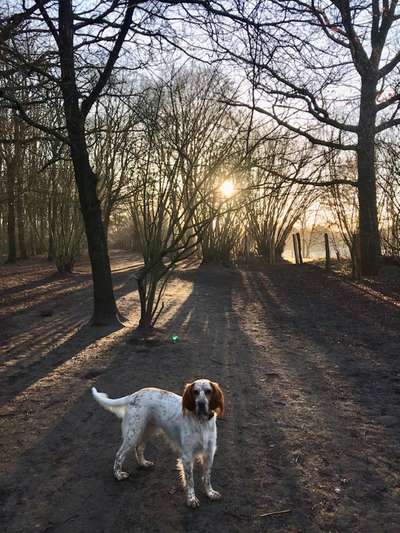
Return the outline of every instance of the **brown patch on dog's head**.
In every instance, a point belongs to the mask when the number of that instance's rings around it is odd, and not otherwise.
[[[218,383],[210,381],[210,384],[212,388],[212,391],[210,399],[210,410],[215,411],[220,418],[224,412],[224,395]]]
[[[193,392],[193,387],[194,383],[187,383],[184,388],[184,390],[182,400],[182,407],[183,413],[186,409],[187,410],[194,412],[195,412],[196,408],[195,400]]]

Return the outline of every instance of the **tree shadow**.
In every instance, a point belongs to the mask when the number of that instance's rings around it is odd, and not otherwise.
[[[49,269],[48,265],[40,267],[40,262],[33,265],[28,269],[28,273],[32,274],[33,278],[13,286],[0,290],[0,315],[9,319],[15,315],[32,311],[36,308],[45,308],[51,310],[57,309],[57,304],[61,298],[75,294],[81,298],[86,290],[92,299],[92,280],[88,265],[82,260],[79,269],[70,274],[61,274]],[[140,261],[135,257],[130,258],[128,254],[117,254],[112,255],[112,272],[114,288],[116,290],[125,282],[134,271]],[[10,276],[18,277],[25,272],[21,266],[13,267]],[[40,277],[41,268],[46,272],[46,276]]]
[[[124,331],[111,344],[84,357],[68,379],[63,377],[49,392],[49,399],[34,398],[31,415],[38,427],[36,435],[25,434],[23,423],[16,433],[29,441],[20,455],[10,448],[10,456],[19,455],[17,463],[5,465],[3,520],[11,531],[32,531],[34,525],[45,531],[72,532],[77,530],[170,532],[187,531],[281,531],[377,531],[385,522],[388,531],[396,531],[400,522],[398,503],[385,488],[396,480],[388,478],[398,452],[398,429],[380,423],[372,428],[375,432],[365,438],[366,423],[374,422],[378,411],[393,396],[385,389],[394,358],[388,356],[376,366],[368,352],[364,358],[357,356],[359,348],[385,332],[394,335],[397,319],[386,316],[373,332],[358,326],[360,315],[371,330],[374,314],[383,309],[357,297],[336,284],[296,267],[247,273],[209,266],[176,273],[176,280],[191,284],[191,292],[163,327],[181,336],[178,344],[166,343],[151,348],[127,345]],[[127,468],[134,475],[125,482],[113,481],[112,462],[120,440],[119,420],[96,405],[89,392],[91,384],[117,398],[145,386],[157,386],[180,393],[185,382],[204,376],[220,382],[226,394],[226,416],[219,423],[219,445],[213,474],[215,489],[222,489],[223,501],[211,504],[202,497],[199,513],[184,508],[182,491],[178,490],[173,455],[162,441],[154,441],[145,453],[157,463],[152,471],[138,470],[131,456]],[[336,343],[344,331],[350,335],[356,344]],[[287,509],[291,513],[262,518],[260,514]],[[390,354],[391,339],[382,347]],[[128,281],[120,290],[128,291]],[[371,387],[377,391],[371,400]]]
[[[53,417],[58,412],[58,422],[38,434],[39,438],[21,454],[16,465],[9,465],[3,486],[8,498],[5,506],[3,521],[9,525],[9,531],[30,531],[33,523],[45,531],[129,531],[210,531],[216,528],[224,532],[265,530],[263,520],[257,516],[264,511],[281,509],[282,504],[293,511],[290,515],[275,518],[270,531],[289,531],[295,528],[313,532],[311,497],[301,482],[297,466],[289,460],[287,438],[275,421],[280,409],[272,402],[267,388],[260,387],[259,348],[243,330],[239,319],[241,310],[234,309],[233,296],[242,290],[239,272],[204,267],[195,272],[177,274],[194,285],[187,299],[165,326],[178,333],[184,341],[177,344],[165,344],[148,349],[126,345],[126,335],[119,336],[117,344],[96,354],[96,366],[103,369],[97,377],[77,380],[70,394],[73,399],[65,406],[62,402],[67,392],[62,381],[54,392],[54,403],[48,407]],[[173,456],[162,441],[155,441],[146,452],[157,463],[154,470],[146,472],[134,467],[132,457],[127,468],[135,474],[123,484],[112,479],[112,461],[120,439],[119,421],[99,408],[90,396],[89,387],[95,381],[97,389],[106,391],[111,397],[120,396],[149,385],[180,392],[184,383],[201,376],[220,381],[226,393],[226,416],[219,424],[219,446],[214,469],[214,486],[222,490],[224,500],[212,504],[201,497],[202,508],[196,513],[184,507],[183,494],[177,487]],[[276,464],[270,467],[271,456]],[[198,493],[201,493],[197,476]]]
[[[11,295],[12,296],[21,292],[26,291],[30,291],[36,289],[40,287],[44,287],[50,284],[59,279],[68,280],[68,277],[60,274],[56,272],[52,272],[47,274],[42,277],[24,282],[24,283],[16,285],[17,286],[8,287],[0,291],[0,296],[4,302],[0,303],[0,307],[4,307],[9,306],[9,302],[5,300],[6,297]]]
[[[312,273],[306,270],[298,273],[290,271],[291,284],[284,283],[281,273],[276,269],[272,269],[263,277],[253,277],[252,282],[253,289],[265,311],[265,317],[272,326],[278,328],[283,324],[288,337],[295,335],[303,340],[303,344],[313,346],[325,356],[325,362],[339,370],[344,378],[348,380],[359,403],[370,411],[371,415],[377,412],[374,392],[382,396],[383,403],[392,404],[395,395],[399,401],[400,365],[398,358],[398,351],[400,340],[400,314],[389,304],[373,300],[353,287],[320,273]],[[302,352],[302,356],[307,356],[307,352]]]
[[[0,405],[4,405],[34,383],[44,377],[47,373],[61,365],[81,351],[88,345],[117,330],[118,326],[95,328],[86,326],[90,318],[92,301],[91,285],[79,288],[75,288],[76,277],[61,290],[61,294],[53,290],[50,283],[47,289],[44,300],[35,303],[35,298],[28,308],[15,315],[7,313],[7,317],[0,321],[3,327],[0,337],[0,345],[3,351],[0,378],[1,389],[0,396]],[[116,299],[123,299],[134,290],[129,278],[133,267],[113,274]]]
[[[296,396],[289,393],[283,404],[296,404],[301,411],[300,421],[308,430],[309,445],[319,452],[310,462],[312,469],[318,468],[329,481],[333,480],[340,495],[336,512],[339,517],[347,516],[346,528],[369,527],[369,520],[376,520],[384,514],[389,522],[396,517],[398,529],[400,521],[400,513],[396,504],[398,471],[394,465],[400,461],[399,439],[400,431],[398,424],[400,399],[397,331],[400,324],[400,317],[390,306],[374,301],[338,280],[319,273],[289,267],[286,271],[270,268],[264,274],[245,273],[248,297],[252,296],[263,314],[265,327],[269,333],[268,348],[279,354],[279,365],[274,371],[288,382],[288,390],[296,391]],[[339,530],[345,526],[339,522],[333,522]],[[342,487],[341,475],[349,485]],[[354,506],[357,500],[357,512],[350,513]]]

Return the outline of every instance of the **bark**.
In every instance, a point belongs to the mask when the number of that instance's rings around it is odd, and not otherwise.
[[[8,255],[7,262],[12,263],[16,262],[17,251],[16,246],[16,230],[15,207],[15,167],[12,163],[7,165],[7,197],[8,201],[7,222],[8,246]]]
[[[55,258],[55,235],[56,227],[57,197],[55,193],[55,189],[54,180],[53,176],[50,176],[48,185],[49,189],[48,203],[47,208],[48,234],[48,245],[47,249],[48,255],[47,257],[49,261],[53,261]]]
[[[72,4],[70,0],[66,0],[59,3],[59,46],[61,70],[61,85],[66,123],[70,146],[70,150],[85,228],[93,278],[94,308],[92,324],[97,325],[109,324],[118,321],[118,313],[113,290],[111,271],[106,238],[101,213],[100,202],[97,195],[97,178],[90,165],[84,127],[85,117],[80,110],[74,63],[73,38],[73,19]]]
[[[17,184],[17,199],[16,206],[17,216],[18,236],[18,240],[20,256],[21,259],[27,259],[28,255],[27,252],[25,235],[24,212],[24,197],[21,188],[20,183],[20,179],[18,179]]]
[[[72,261],[70,262],[65,262],[61,265],[56,265],[57,271],[61,274],[72,274],[74,265],[74,262]]]
[[[21,208],[21,200],[20,195],[22,195],[21,174],[23,151],[21,141],[21,124],[15,112],[13,115],[14,149],[13,157],[7,163],[7,186],[8,208],[8,257],[7,262],[12,263],[16,261],[17,255],[17,220],[16,216],[18,213],[18,231],[20,228],[20,218],[22,217]],[[23,241],[23,246],[25,249],[25,244]],[[26,248],[25,253],[26,256]]]
[[[365,77],[362,81],[358,135],[358,149],[357,149],[359,216],[360,248],[361,270],[362,275],[374,275],[378,272],[380,256],[380,240],[377,209],[376,184],[375,161],[375,136],[376,106],[375,102],[376,94],[376,80],[372,77]]]
[[[19,254],[21,259],[27,259],[28,255],[27,252],[25,234],[25,219],[23,181],[23,167],[22,163],[23,153],[18,150],[18,154],[16,158],[16,174],[17,172],[16,181],[16,190],[17,194],[16,199],[16,206],[17,222],[18,234]]]
[[[280,243],[275,246],[275,263],[279,263],[283,261],[283,256],[284,246],[285,242],[281,243]]]
[[[107,241],[101,214],[100,202],[98,198],[96,189],[97,179],[90,166],[85,137],[82,130],[80,134],[70,127],[71,153],[79,195],[81,208],[84,222],[93,277],[94,303],[93,324],[104,324],[117,321],[118,312],[114,296],[111,272],[107,246]]]
[[[266,238],[259,243],[258,244],[258,252],[262,257],[266,264],[273,265],[278,263],[282,261],[282,257],[284,246],[281,242],[276,243],[274,238],[270,239]]]
[[[149,300],[149,295],[147,289],[146,276],[142,277],[138,277],[137,281],[138,285],[138,289],[140,305],[140,318],[139,322],[138,329],[145,334],[150,333],[153,329],[153,323],[152,308],[151,304]]]
[[[165,286],[166,278],[168,271],[162,262],[159,261],[152,265],[151,269],[147,271],[144,269],[136,276],[140,305],[140,318],[137,330],[144,335],[151,334],[159,317],[161,312],[164,307],[164,303],[160,305],[160,297]]]
[[[53,261],[55,256],[54,238],[55,218],[53,211],[54,207],[53,205],[54,201],[51,191],[48,202],[48,257],[47,257],[49,261]]]

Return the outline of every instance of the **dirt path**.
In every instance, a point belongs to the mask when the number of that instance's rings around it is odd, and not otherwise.
[[[151,347],[128,345],[129,328],[113,331],[83,326],[90,313],[90,280],[85,268],[68,280],[54,279],[44,266],[27,266],[19,284],[2,286],[6,299],[0,307],[0,346],[4,352],[0,374],[1,474],[1,530],[12,532],[206,532],[264,531],[295,532],[400,532],[400,341],[400,313],[394,301],[383,301],[310,267],[283,266],[262,271],[212,268],[179,270],[169,286],[163,326],[182,340]],[[149,384],[179,392],[184,382],[206,375],[220,382],[226,393],[226,417],[219,422],[219,444],[214,471],[214,486],[224,494],[222,502],[208,502],[202,495],[200,511],[185,509],[175,470],[174,456],[161,440],[150,445],[147,454],[157,464],[151,471],[139,470],[131,458],[128,467],[133,476],[123,483],[112,478],[112,463],[120,437],[118,420],[95,404],[88,391],[92,385],[117,397]],[[129,279],[132,261],[122,255],[114,259],[114,276],[121,310],[126,314],[138,304]],[[262,517],[277,510],[290,512]],[[133,312],[128,316],[134,324],[137,318]]]

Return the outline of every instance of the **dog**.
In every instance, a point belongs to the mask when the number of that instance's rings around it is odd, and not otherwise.
[[[144,388],[130,395],[117,399],[111,399],[104,393],[100,393],[93,387],[91,392],[98,403],[122,419],[122,443],[116,454],[114,465],[114,475],[117,480],[124,480],[130,475],[122,469],[125,458],[130,450],[134,450],[138,464],[144,467],[150,467],[154,464],[144,458],[145,443],[152,434],[163,433],[172,446],[179,454],[178,464],[186,496],[186,504],[193,509],[199,507],[199,501],[195,494],[193,475],[193,465],[196,459],[202,463],[202,480],[206,495],[213,501],[221,498],[220,493],[213,489],[211,483],[211,473],[214,457],[217,447],[217,431],[216,422],[217,416],[222,416],[224,411],[224,395],[218,383],[205,379],[200,379],[185,385],[182,397],[172,392],[155,388]]]

